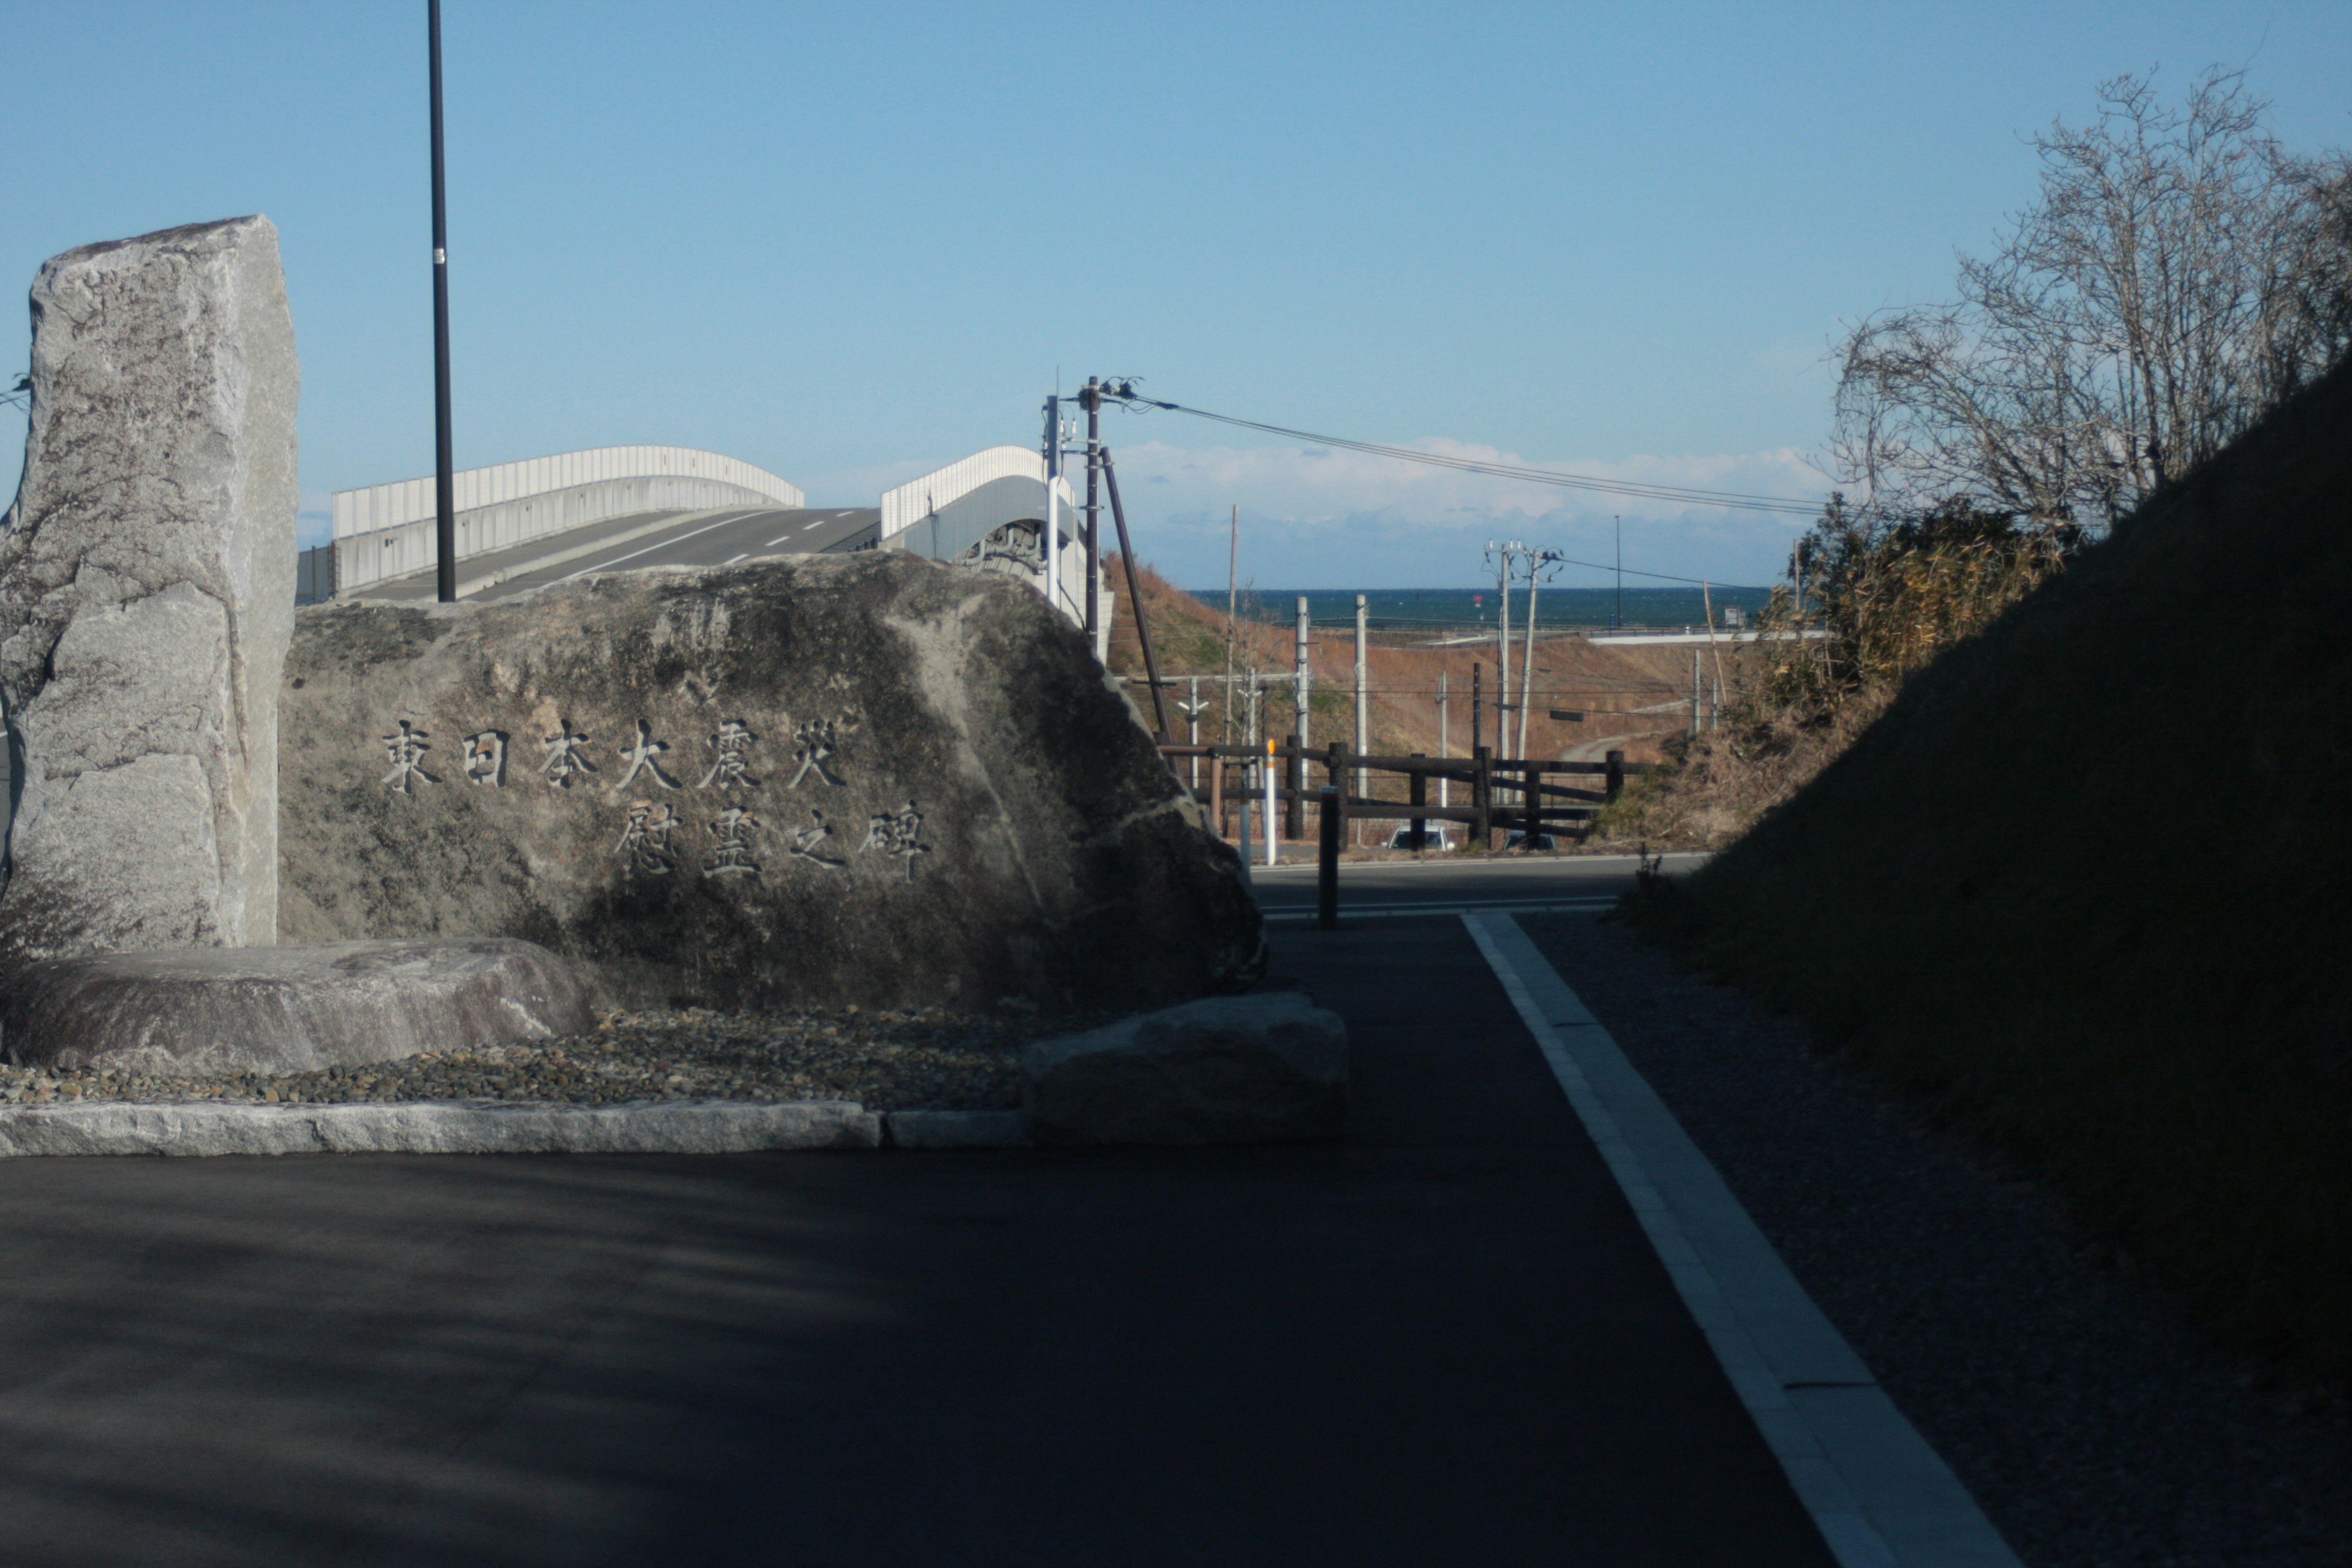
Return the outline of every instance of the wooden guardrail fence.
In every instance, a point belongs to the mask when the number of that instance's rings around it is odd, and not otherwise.
[[[1307,806],[1334,807],[1341,819],[1404,821],[1410,825],[1414,847],[1423,845],[1429,821],[1465,824],[1471,847],[1486,847],[1496,832],[1523,831],[1523,847],[1533,847],[1539,831],[1584,837],[1599,807],[1620,795],[1626,776],[1647,772],[1653,764],[1626,763],[1622,751],[1612,751],[1600,763],[1495,758],[1486,746],[1457,759],[1354,753],[1345,742],[1310,751],[1291,737],[1271,746],[1164,744],[1158,748],[1166,759],[1201,758],[1210,762],[1206,788],[1187,784],[1223,830],[1228,767],[1281,763],[1284,773],[1274,797],[1285,805],[1285,837],[1295,842],[1307,838]],[[1348,793],[1350,773],[1402,775],[1408,795],[1403,801]],[[1435,778],[1464,784],[1470,798],[1467,805],[1431,805],[1428,785]],[[1545,782],[1551,775],[1598,779],[1599,789]],[[1311,765],[1325,769],[1325,784],[1310,789],[1306,773]],[[1244,787],[1233,795],[1262,798],[1265,791]]]

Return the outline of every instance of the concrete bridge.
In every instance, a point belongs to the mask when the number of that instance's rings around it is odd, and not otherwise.
[[[801,489],[761,468],[716,453],[676,447],[632,446],[597,448],[461,471],[455,475],[457,544],[461,580],[485,575],[467,564],[626,517],[649,519],[726,507],[796,510],[805,504]],[[436,483],[428,477],[335,493],[333,500],[333,590],[336,596],[352,596],[435,570]]]
[[[457,473],[458,597],[468,600],[503,596],[593,572],[658,565],[721,566],[761,556],[891,548],[1012,575],[1042,594],[1047,586],[1042,562],[1047,493],[1044,458],[1035,451],[1007,446],[983,449],[886,491],[878,507],[810,509],[799,487],[752,465],[712,452],[673,447],[608,447]],[[429,476],[334,494],[332,545],[304,552],[300,598],[432,600],[435,596],[436,486]],[[1085,624],[1086,569],[1076,497],[1066,478],[1056,479],[1062,532],[1053,602],[1076,625]],[[1107,648],[1109,599],[1103,595],[1097,652]]]

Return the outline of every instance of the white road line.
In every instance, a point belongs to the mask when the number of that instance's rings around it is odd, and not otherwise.
[[[832,519],[820,519],[803,526],[801,531],[807,531],[815,528],[829,521],[835,521]]]
[[[749,552],[745,552],[731,557],[722,564],[730,566],[748,557]]]
[[[786,542],[790,535],[770,540],[763,548],[772,548]]]
[[[1958,1479],[1877,1384],[1868,1367],[1820,1310],[1707,1160],[1610,1037],[1514,921],[1503,916],[1470,913],[1462,919],[1551,1068],[1736,1391],[1843,1568],[2022,1568]]]
[[[593,572],[604,570],[638,556],[670,547],[720,527],[728,526],[758,515],[758,511],[751,511],[719,520],[689,532],[660,541],[656,543],[567,574],[557,582],[569,581]]]

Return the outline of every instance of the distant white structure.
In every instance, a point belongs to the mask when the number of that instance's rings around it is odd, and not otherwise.
[[[1046,515],[1047,471],[1043,454],[1025,447],[1001,445],[975,453],[886,491],[880,499],[879,548],[905,550],[933,559],[965,563],[1014,575],[1044,593],[1045,575],[1041,563]],[[1076,495],[1066,476],[1052,480],[1063,517],[1054,603],[1076,626],[1085,623],[1086,568]],[[1104,593],[1097,637],[1097,658],[1107,653],[1110,600]]]
[[[609,519],[642,512],[763,505],[799,510],[805,502],[801,489],[757,467],[709,451],[665,446],[626,446],[592,449],[461,471],[454,475],[459,561]],[[339,595],[435,567],[436,479],[426,477],[333,494],[334,588]]]

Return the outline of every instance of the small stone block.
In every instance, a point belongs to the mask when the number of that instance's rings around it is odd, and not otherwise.
[[[1183,1144],[1260,1142],[1336,1136],[1343,1130],[1348,1097],[1349,1052],[1344,1021],[1295,991],[1208,999],[1136,1016],[1088,1033],[1032,1043],[1024,1049],[1021,1071],[1031,1134],[1041,1144]]]

